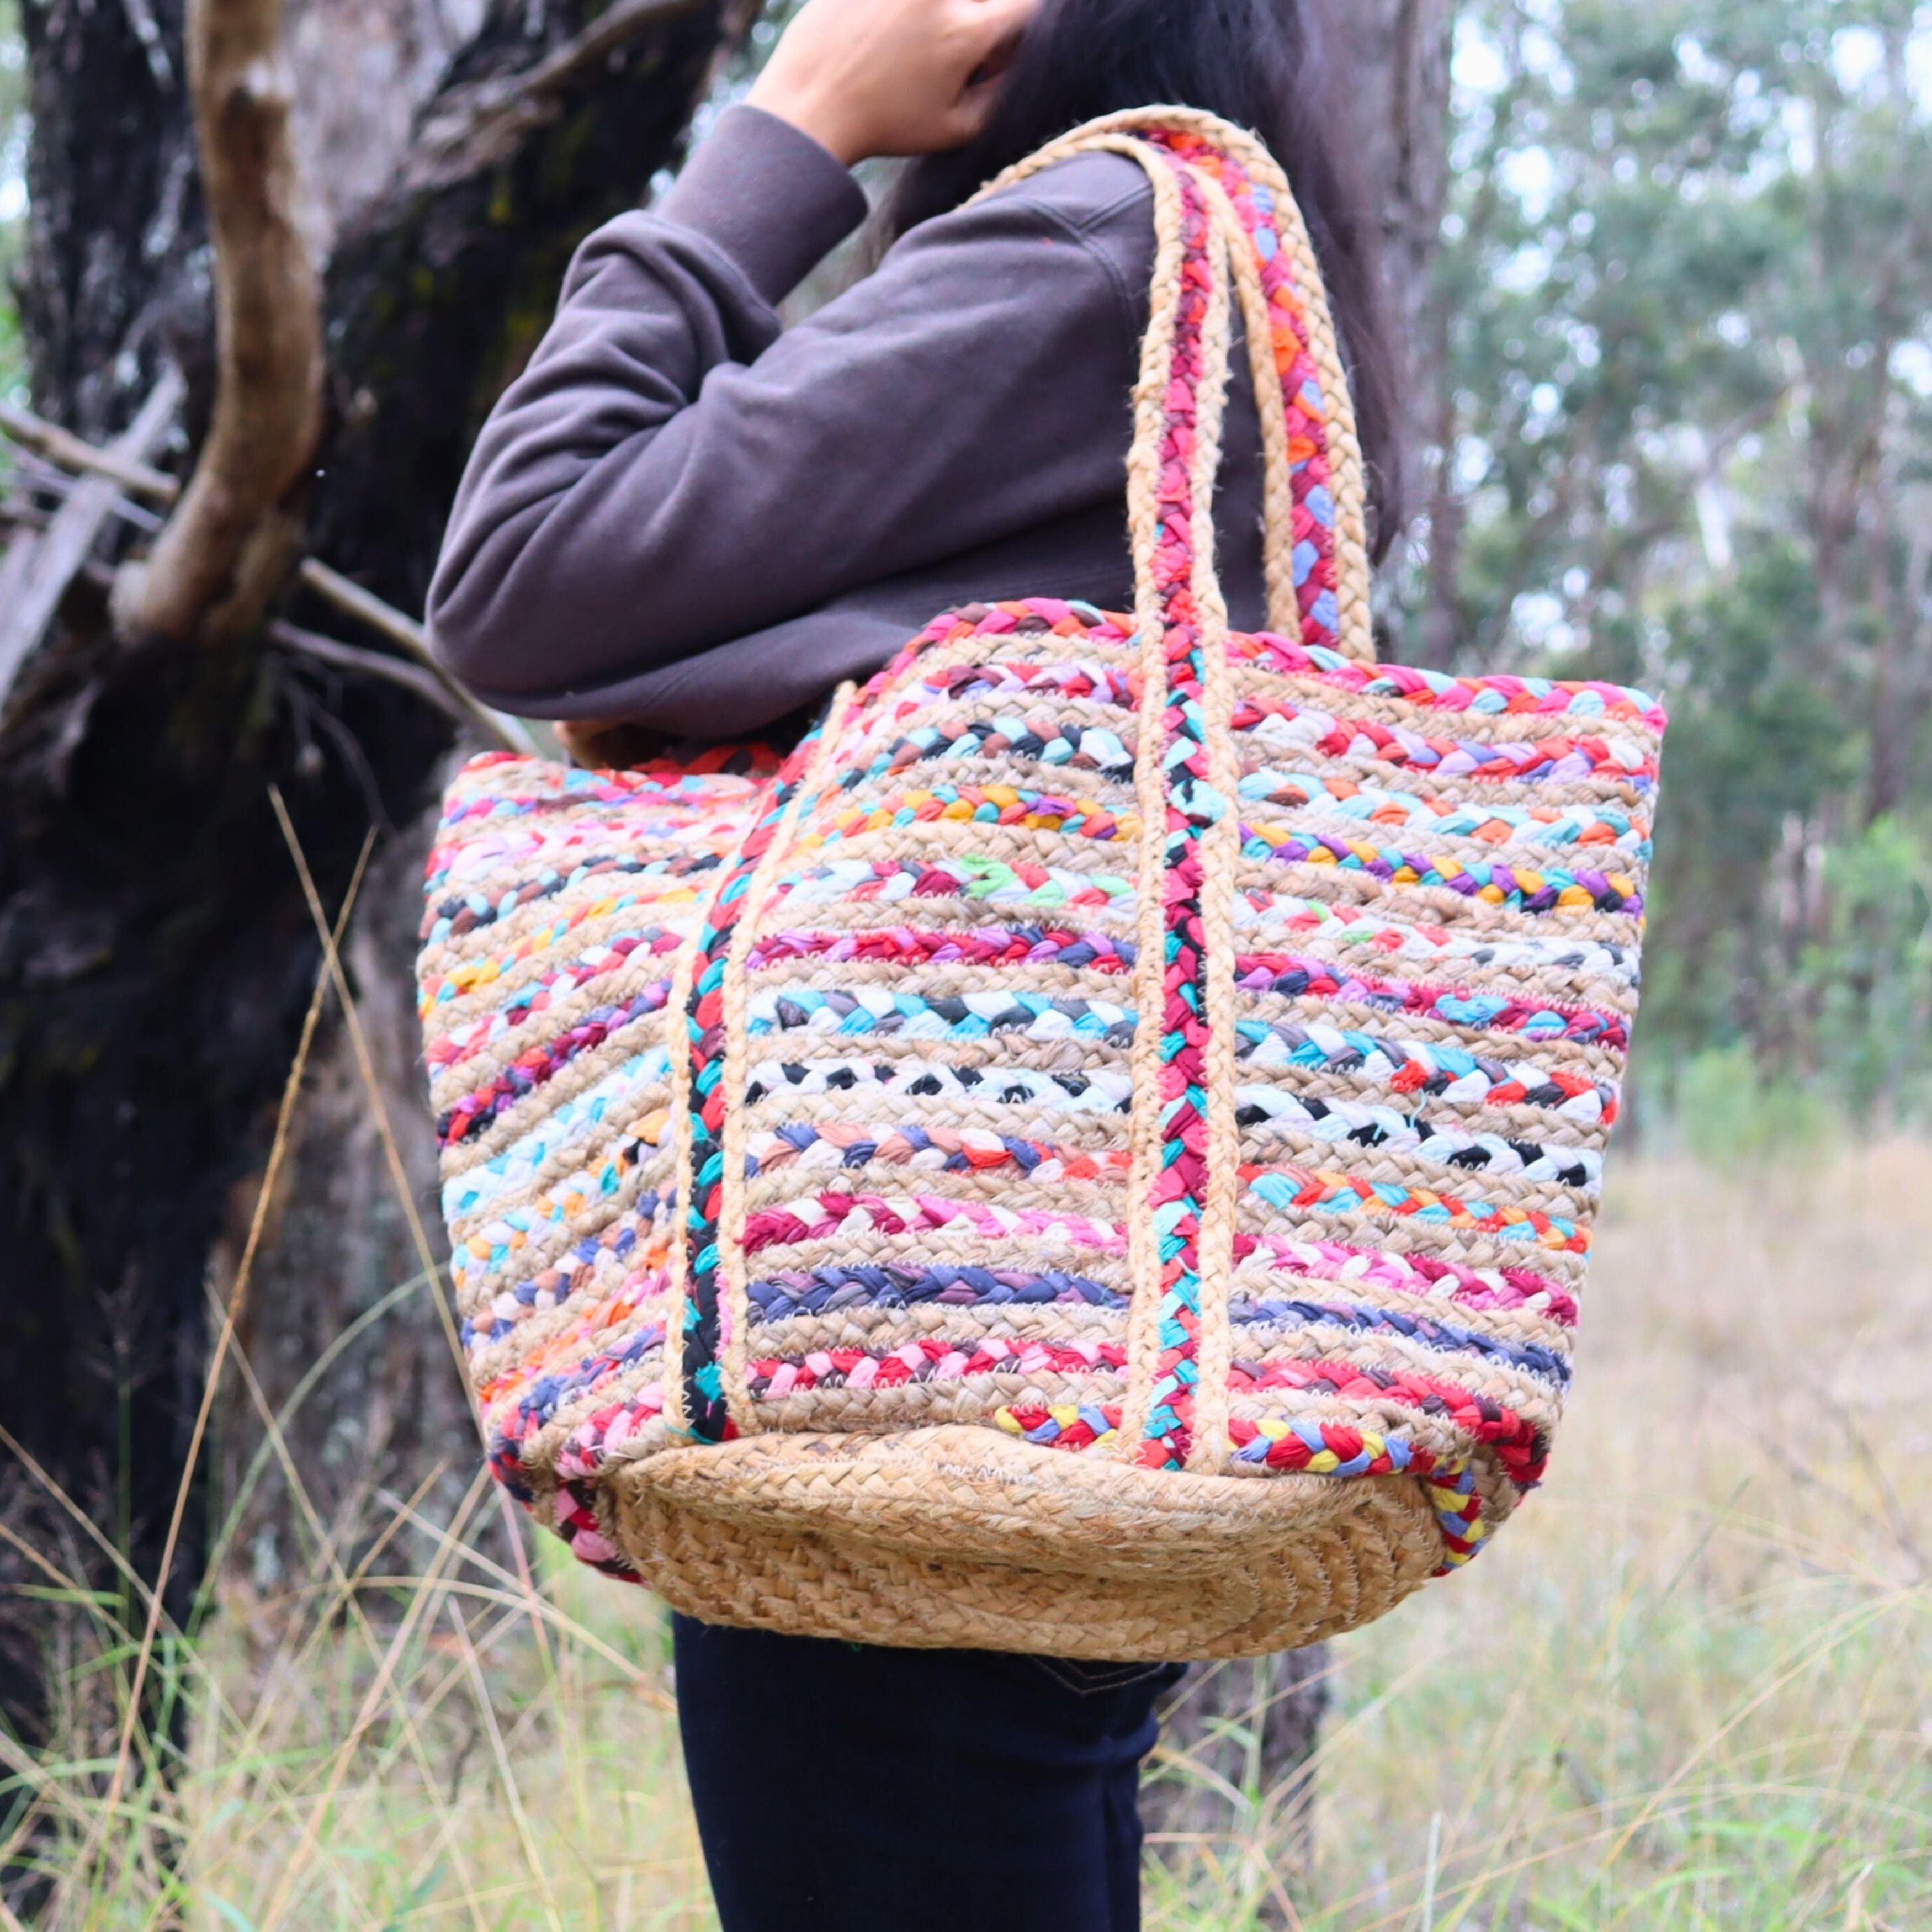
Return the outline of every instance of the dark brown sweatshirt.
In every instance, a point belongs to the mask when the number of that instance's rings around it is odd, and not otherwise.
[[[872,275],[782,333],[775,307],[866,212],[857,184],[830,153],[782,120],[742,106],[725,113],[658,207],[617,217],[582,244],[544,341],[485,424],[458,496],[429,598],[431,637],[443,661],[488,704],[530,716],[636,719],[676,734],[722,737],[763,725],[880,666],[934,616],[954,604],[1035,593],[1130,608],[1132,582],[1125,531],[1124,466],[1154,245],[1150,191],[1138,165],[1117,154],[1076,157],[977,205],[924,223],[894,244]],[[1241,352],[1236,351],[1222,475],[1220,556],[1234,624],[1261,625],[1260,446]]]

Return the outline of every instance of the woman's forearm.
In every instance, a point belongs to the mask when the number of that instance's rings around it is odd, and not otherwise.
[[[633,544],[644,539],[650,500],[670,489],[670,465],[652,448],[667,428],[698,400],[706,374],[722,365],[751,363],[778,334],[775,304],[864,215],[864,198],[842,166],[805,136],[754,110],[728,113],[659,212],[621,216],[588,239],[571,266],[554,321],[527,368],[500,398],[478,438],[454,506],[430,596],[430,624],[437,650],[459,676],[494,688],[538,690],[572,674],[574,663],[608,662],[614,650],[634,657],[640,668],[675,658],[701,640],[653,628],[631,599],[634,573],[595,550],[595,517],[616,497],[633,506]]]
[[[551,334],[478,440],[431,594],[432,634],[451,668],[500,703],[541,706],[642,675],[814,610],[849,592],[1119,496],[1136,318],[1124,284],[1085,226],[1051,204],[1049,186],[988,201],[915,230],[874,274],[781,338],[770,306],[733,253],[662,216],[622,217],[585,246]],[[1121,169],[1123,205],[1145,194],[1138,170],[1100,157],[1080,166]]]

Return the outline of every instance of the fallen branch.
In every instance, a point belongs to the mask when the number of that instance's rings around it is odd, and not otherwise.
[[[124,637],[230,637],[254,622],[278,580],[277,508],[308,462],[320,430],[323,362],[320,282],[297,217],[301,185],[292,128],[292,89],[280,44],[280,0],[189,0],[188,59],[203,188],[214,243],[218,376],[212,424],[191,481],[148,560],[123,572],[113,602],[117,626]]]
[[[121,500],[122,484],[116,478],[100,474],[87,476],[73,488],[42,533],[16,535],[0,566],[0,708],[24,663],[40,642],[72,580],[86,562],[100,530]],[[179,374],[171,366],[164,372],[129,428],[110,446],[106,454],[122,463],[141,464],[160,443],[172,426],[185,389]]]
[[[616,0],[579,34],[531,68],[520,73],[493,76],[451,88],[424,122],[398,175],[395,192],[405,195],[448,187],[509,157],[533,128],[554,118],[560,110],[560,97],[571,86],[602,68],[612,56],[643,32],[695,8],[702,0]]]
[[[400,645],[445,692],[461,712],[503,747],[528,756],[541,756],[539,746],[522,722],[482,704],[452,676],[431,652],[422,626],[316,559],[304,559],[298,572],[301,582],[327,600]]]
[[[0,700],[86,556],[101,523],[113,514],[152,528],[148,516],[120,496],[124,488],[154,497],[175,481],[140,461],[170,427],[182,394],[178,378],[171,370],[126,435],[104,451],[26,411],[0,404],[0,429],[24,446],[82,473],[79,481],[50,472],[49,485],[70,484],[66,500],[38,538],[18,512],[10,518],[18,532],[0,564]],[[272,641],[340,668],[380,677],[405,688],[502,747],[526,756],[541,756],[541,748],[522,722],[480,704],[434,658],[422,625],[317,559],[304,559],[296,574],[306,586],[400,646],[412,663],[341,643],[278,619],[268,627]],[[50,594],[40,587],[81,538],[82,509],[88,518],[86,542]],[[15,629],[28,624],[44,604],[46,610],[33,634],[10,661],[5,654]],[[57,539],[59,557],[46,556],[49,538]]]
[[[180,494],[178,479],[150,466],[96,447],[62,428],[19,406],[0,401],[0,431],[16,442],[68,470],[102,476],[116,482],[128,495],[171,504]]]
[[[375,651],[350,645],[278,619],[268,627],[270,640],[286,650],[348,673],[376,677],[405,688],[458,722],[469,722],[469,715],[436,676],[419,665]]]
[[[51,514],[25,497],[10,495],[0,500],[0,524],[9,530],[23,530],[35,532],[45,530],[51,519]]]
[[[85,479],[25,449],[17,452],[10,467],[0,475],[0,483],[27,496],[51,496],[64,501]],[[109,514],[151,537],[163,527],[163,519],[152,511],[130,500],[124,494],[116,495]]]

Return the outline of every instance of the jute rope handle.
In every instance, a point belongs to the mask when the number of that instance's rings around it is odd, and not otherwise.
[[[1269,627],[1296,643],[1304,641],[1300,606],[1294,575],[1293,487],[1286,422],[1287,404],[1275,355],[1274,326],[1253,242],[1221,183],[1150,136],[1190,136],[1220,152],[1267,195],[1300,310],[1302,340],[1317,373],[1334,516],[1333,532],[1336,646],[1347,658],[1374,662],[1364,467],[1351,396],[1321,270],[1300,209],[1281,166],[1258,137],[1210,113],[1174,106],[1154,106],[1101,118],[1073,130],[1008,169],[982,189],[975,200],[998,193],[1049,166],[1085,152],[1115,152],[1139,161],[1155,185],[1158,220],[1161,184],[1156,168],[1187,167],[1204,189],[1216,222],[1227,237],[1236,294],[1240,302],[1264,448],[1264,570]],[[1156,254],[1150,310],[1169,296],[1172,274]],[[1137,412],[1136,448],[1159,433],[1159,422]],[[1147,558],[1136,544],[1136,577],[1145,572]]]

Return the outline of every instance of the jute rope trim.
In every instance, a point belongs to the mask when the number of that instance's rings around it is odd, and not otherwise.
[[[1255,275],[1256,303],[1248,326],[1269,476],[1265,482],[1264,571],[1272,625],[1293,640],[1332,645],[1345,658],[1374,662],[1362,461],[1350,395],[1322,276],[1299,206],[1280,166],[1259,139],[1212,116],[1183,108],[1155,106],[1126,111],[1086,124],[1016,164],[980,190],[980,197],[998,193],[1060,161],[1094,151],[1125,152],[1120,138],[1167,147],[1197,179],[1208,176],[1225,196],[1229,182],[1243,193],[1244,210],[1234,218],[1251,263],[1255,246],[1272,245],[1280,303],[1269,304]],[[1293,582],[1294,517],[1281,514],[1283,495],[1276,452],[1286,458],[1283,386],[1274,354],[1262,369],[1262,344],[1272,352],[1276,320],[1296,335],[1312,362],[1318,393],[1306,424],[1327,460],[1334,537],[1332,560],[1317,560],[1338,607],[1332,635],[1311,626]]]
[[[799,802],[809,794],[853,700],[853,686],[842,685],[819,726],[797,749],[779,778],[764,815],[720,882],[690,958],[686,1004],[689,1047],[673,1058],[685,1068],[683,1102],[674,1118],[690,1122],[688,1134],[680,1134],[679,1188],[682,1234],[674,1246],[674,1271],[684,1288],[683,1357],[679,1402],[683,1427],[697,1440],[728,1440],[736,1431],[728,1402],[722,1357],[729,1282],[720,1229],[728,1189],[742,1184],[742,1112],[732,1106],[728,1074],[735,1003],[742,1070],[742,970],[730,970],[754,925],[744,917],[761,884],[774,878]],[[736,1173],[730,1157],[733,1132],[740,1135]]]
[[[748,958],[759,923],[790,853],[790,842],[806,804],[814,800],[855,698],[855,687],[848,680],[837,688],[822,722],[810,757],[745,893],[743,912],[731,936],[722,983],[724,1031],[722,1090],[727,1100],[716,1232],[720,1270],[720,1363],[728,1417],[744,1426],[752,1412],[746,1365],[747,1270],[743,1248],[748,1109],[737,1102],[745,1090],[748,1050],[746,987]]]

